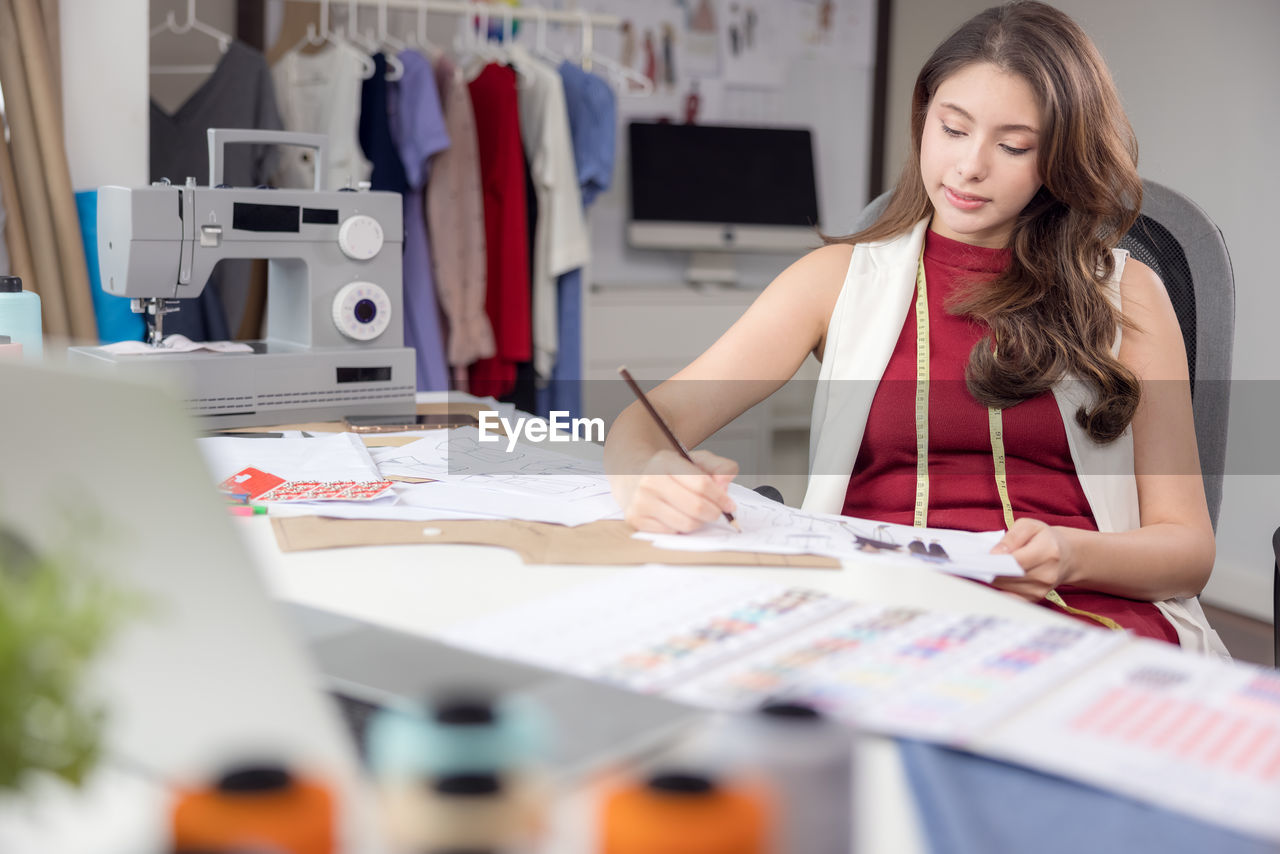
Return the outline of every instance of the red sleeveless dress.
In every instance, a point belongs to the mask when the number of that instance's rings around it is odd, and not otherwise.
[[[947,313],[946,304],[965,282],[992,278],[1007,266],[1011,250],[976,247],[927,231],[923,258],[928,285],[930,336],[929,449],[930,492],[928,526],[971,531],[1003,530],[1005,523],[996,484],[986,408],[968,393],[963,375],[970,351],[987,330],[979,320]],[[912,525],[916,482],[915,413],[916,357],[916,313],[914,300],[874,398],[842,510],[845,515],[907,525]],[[1002,411],[1008,490],[1014,518],[1032,517],[1053,525],[1098,530],[1076,475],[1058,405],[1050,392]],[[1177,644],[1176,631],[1152,603],[1064,586],[1058,589],[1068,605],[1108,617],[1138,634]]]

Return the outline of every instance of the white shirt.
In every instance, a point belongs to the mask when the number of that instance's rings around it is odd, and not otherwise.
[[[537,377],[542,382],[550,378],[558,348],[557,291],[556,276],[586,265],[589,258],[589,243],[571,140],[563,83],[558,72],[517,45],[510,47],[512,61],[520,73],[517,83],[521,137],[537,198],[538,210],[535,230],[532,274],[533,362]]]
[[[319,189],[336,190],[370,178],[373,165],[363,156],[358,139],[358,129],[364,57],[357,49],[339,42],[330,44],[321,52],[305,54],[295,50],[282,57],[272,69],[279,106],[285,128],[290,131],[325,134],[328,138],[326,173]],[[286,148],[275,178],[278,185],[290,188],[309,189],[314,186],[314,165],[312,152],[303,149]]]

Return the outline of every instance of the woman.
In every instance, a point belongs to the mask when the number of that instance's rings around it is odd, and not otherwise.
[[[1011,593],[1094,620],[1197,649],[1225,653],[1193,598],[1206,584],[1216,551],[1196,451],[1185,353],[1174,310],[1156,274],[1113,248],[1137,216],[1141,195],[1133,134],[1105,65],[1089,39],[1068,16],[1039,2],[1015,2],[982,12],[940,45],[919,73],[912,100],[912,152],[886,211],[872,227],[813,251],[779,275],[732,328],[697,360],[652,392],[652,401],[685,444],[695,445],[788,381],[811,350],[823,363],[814,405],[810,486],[803,507],[873,519],[970,530],[1008,529],[995,551],[1012,554],[1027,574],[994,582]],[[641,531],[691,531],[734,508],[726,489],[738,468],[733,462],[700,450],[693,467],[672,452],[645,413],[632,406],[617,419],[606,444],[606,466],[625,517]]]

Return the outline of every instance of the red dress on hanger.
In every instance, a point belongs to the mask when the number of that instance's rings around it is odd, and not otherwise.
[[[532,331],[527,209],[524,156],[520,133],[515,70],[509,67],[489,63],[469,85],[475,115],[484,208],[487,274],[485,307],[495,337],[496,355],[473,363],[469,377],[470,392],[479,396],[503,397],[515,388],[517,363],[532,360]]]

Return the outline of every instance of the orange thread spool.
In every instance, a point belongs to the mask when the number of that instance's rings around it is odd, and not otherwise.
[[[226,773],[214,787],[179,791],[172,815],[173,851],[271,850],[286,854],[335,854],[334,799],[327,787],[320,783],[294,777],[283,769],[275,767],[251,767]]]
[[[767,851],[771,819],[769,807],[763,793],[750,787],[721,785],[704,776],[679,772],[663,772],[653,776],[643,784],[623,788],[605,795],[601,814],[602,854],[763,854]]]

